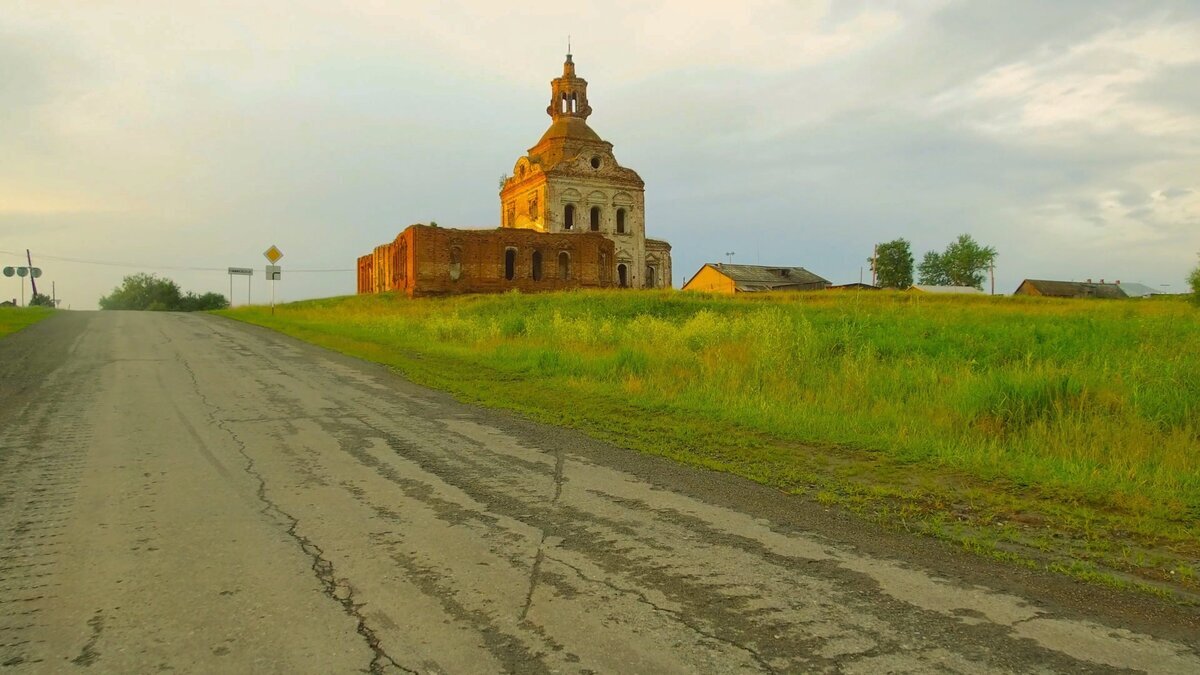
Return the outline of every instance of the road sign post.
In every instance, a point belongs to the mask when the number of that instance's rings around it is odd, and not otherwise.
[[[274,314],[275,298],[275,281],[280,280],[281,276],[281,270],[280,266],[274,265],[267,265],[265,268],[265,276],[271,283],[271,300],[272,314]]]
[[[21,307],[25,305],[25,296],[24,292],[25,278],[29,277],[33,290],[35,299],[37,294],[35,279],[42,277],[42,269],[30,266],[5,266],[2,271],[3,275],[7,277],[13,277],[14,275],[20,278]]]
[[[238,275],[247,277],[248,288],[247,305],[251,304],[250,293],[250,282],[253,272],[253,268],[241,267],[229,267],[228,271],[230,282],[230,292],[229,299],[230,307],[234,305],[233,298],[233,276]]]
[[[266,267],[266,277],[270,281],[271,289],[271,309],[272,315],[274,315],[275,303],[275,281],[280,280],[280,267],[276,264],[283,256],[282,252],[277,246],[272,245],[264,252],[264,256],[271,264]]]

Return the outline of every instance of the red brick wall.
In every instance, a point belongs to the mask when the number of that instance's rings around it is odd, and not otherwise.
[[[499,293],[516,288],[524,292],[532,292],[580,288],[613,287],[614,244],[599,233],[546,233],[523,229],[461,230],[415,225],[403,231],[392,243],[377,247],[374,252],[358,259],[358,293],[401,291],[412,297],[468,293]],[[516,250],[513,280],[506,279],[506,251],[511,248]],[[560,279],[559,254],[568,253],[568,278]],[[534,280],[534,252],[541,252],[541,280]],[[458,279],[452,277],[452,259],[455,255],[457,259]]]

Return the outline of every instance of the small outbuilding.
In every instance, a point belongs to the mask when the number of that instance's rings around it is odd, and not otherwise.
[[[1102,280],[1098,283],[1093,283],[1090,279],[1085,282],[1025,279],[1013,293],[1019,295],[1064,298],[1086,298],[1119,299],[1130,297],[1122,289],[1120,283],[1106,283]]]
[[[831,286],[829,281],[801,267],[788,267],[711,263],[706,263],[681,289],[732,294],[754,292],[823,290]]]
[[[984,295],[983,291],[974,287],[967,286],[939,285],[914,285],[908,290],[912,292],[934,294],[959,295]]]

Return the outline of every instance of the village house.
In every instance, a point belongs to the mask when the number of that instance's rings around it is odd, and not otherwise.
[[[1120,280],[1114,283],[1106,283],[1102,278],[1099,283],[1094,283],[1089,279],[1083,282],[1025,279],[1015,291],[1013,295],[1020,295],[1065,298],[1084,298],[1121,299],[1129,296],[1121,289]]]
[[[411,296],[501,292],[516,289],[526,292],[582,288],[655,288],[672,286],[671,248],[668,242],[646,238],[643,182],[637,173],[616,161],[612,144],[604,140],[585,122],[592,111],[587,99],[587,81],[577,76],[571,54],[567,54],[562,76],[552,81],[548,113],[553,122],[537,143],[515,163],[512,176],[504,179],[500,191],[500,228],[487,230],[437,228],[430,225],[414,225],[358,260],[358,293],[397,291]]]
[[[788,267],[730,264],[720,263],[707,263],[702,266],[681,289],[685,291],[689,290],[732,294],[754,292],[823,290],[831,285],[829,281],[801,267]]]

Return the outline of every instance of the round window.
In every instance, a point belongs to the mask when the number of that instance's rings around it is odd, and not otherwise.
[[[597,169],[600,168],[601,162],[601,158],[598,156],[593,156],[590,161],[590,163],[593,169]]]

